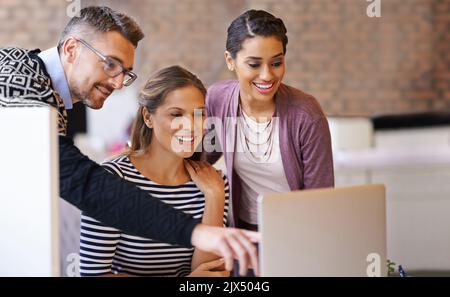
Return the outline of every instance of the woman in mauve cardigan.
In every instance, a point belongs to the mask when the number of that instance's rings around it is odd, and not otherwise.
[[[274,182],[285,186],[276,188],[291,191],[304,189],[334,187],[334,176],[330,134],[327,120],[319,104],[314,97],[281,82],[285,72],[284,59],[287,41],[286,30],[282,20],[264,11],[249,10],[233,21],[228,29],[227,46],[225,57],[229,69],[236,72],[238,80],[220,81],[209,87],[206,101],[208,114],[214,124],[208,137],[219,141],[221,150],[209,153],[207,157],[210,163],[216,162],[223,153],[232,195],[232,211],[230,215],[230,225],[256,230],[255,213],[251,216],[245,215],[247,211],[252,212],[255,205],[255,197],[244,197],[250,193],[262,194],[258,190],[271,190],[267,186]],[[245,129],[245,121],[239,122],[241,118],[251,122],[255,125],[273,126],[274,132],[278,141],[273,142],[276,147],[272,151],[279,154],[281,158],[278,165],[282,169],[277,171],[276,161],[273,164],[274,174],[263,172],[263,168],[273,168],[257,162],[249,163],[240,154],[247,154],[247,157],[252,158],[248,151],[242,151],[242,147],[248,146]],[[245,204],[244,216],[241,204],[243,198],[251,202]],[[262,121],[257,119],[277,119],[278,124],[272,124],[270,120]],[[248,163],[252,171],[241,170]],[[252,223],[240,217],[251,217]],[[252,181],[247,184],[243,176]],[[256,135],[265,131],[259,129]],[[240,141],[240,133],[245,136]],[[243,192],[243,183],[247,189]],[[268,144],[260,143],[261,147]],[[244,123],[240,128],[239,123]]]

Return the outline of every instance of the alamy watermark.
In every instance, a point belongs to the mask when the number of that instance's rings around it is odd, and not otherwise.
[[[369,263],[366,269],[366,275],[369,277],[381,277],[381,267],[382,263],[381,262],[381,258],[379,254],[377,253],[371,253],[367,255],[366,261],[369,262]]]
[[[366,1],[371,3],[367,6],[366,12],[367,16],[371,18],[376,17],[378,18],[381,17],[381,0],[366,0]],[[81,4],[81,0],[65,0],[70,3],[66,9],[66,15],[71,18],[80,16]]]
[[[80,17],[81,4],[81,0],[67,0],[65,1],[70,2],[66,9],[66,15],[71,18],[76,17]]]
[[[366,0],[367,2],[371,2],[368,6],[366,10],[366,12],[367,16],[371,18],[376,17],[378,18],[381,17],[381,0]]]
[[[382,277],[382,267],[381,256],[377,253],[371,253],[367,255],[366,260],[369,264],[367,265],[366,272],[367,277]],[[76,253],[71,253],[67,255],[66,260],[68,263],[66,267],[66,275],[69,277],[80,277],[80,255]]]
[[[66,275],[69,277],[79,277],[80,275],[80,258],[79,254],[75,253],[71,253],[67,255],[66,260],[68,263],[66,267]]]

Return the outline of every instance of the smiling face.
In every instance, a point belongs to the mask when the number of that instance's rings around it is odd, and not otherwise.
[[[235,71],[240,85],[240,92],[241,100],[257,101],[261,103],[268,102],[272,102],[274,96],[277,91],[285,73],[285,66],[283,46],[282,42],[277,37],[271,36],[267,37],[259,36],[245,39],[242,43],[241,50],[238,51],[234,60],[229,52],[225,52],[225,56],[227,64],[230,69]]]
[[[64,45],[63,62],[67,79],[73,102],[81,101],[90,108],[96,109],[100,109],[103,105],[105,101],[111,94],[114,90],[123,88],[124,73],[122,73],[115,77],[111,77],[106,74],[104,70],[105,63],[95,53],[80,42],[73,38],[69,38]],[[89,42],[90,45],[103,55],[116,60],[122,64],[125,69],[131,70],[133,66],[135,49],[131,42],[118,32],[114,31],[110,31],[102,34],[93,41]]]
[[[206,111],[204,95],[199,89],[193,86],[187,86],[169,92],[165,98],[163,104],[158,107],[154,113],[149,113],[145,108],[143,114],[146,124],[153,131],[150,149],[161,149],[174,154],[182,158],[189,158],[194,154],[195,150],[201,143],[203,136],[203,123],[206,116]]]

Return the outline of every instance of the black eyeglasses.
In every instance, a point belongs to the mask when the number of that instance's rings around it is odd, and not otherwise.
[[[104,65],[103,69],[108,76],[112,77],[116,77],[122,73],[124,73],[124,77],[123,84],[125,86],[129,86],[136,80],[137,76],[136,74],[128,70],[118,61],[112,58],[106,56],[102,54],[88,43],[80,38],[74,38],[92,51],[103,61]]]

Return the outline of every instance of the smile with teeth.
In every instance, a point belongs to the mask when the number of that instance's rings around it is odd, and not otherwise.
[[[274,85],[273,83],[269,84],[263,84],[253,83],[256,87],[263,90],[267,90],[271,88],[272,88],[273,84]]]
[[[108,96],[112,93],[105,88],[100,86],[96,86],[95,88],[103,94],[103,95]]]
[[[175,137],[180,144],[186,144],[184,143],[188,144],[192,143],[194,141],[194,137],[192,136],[175,136]]]

